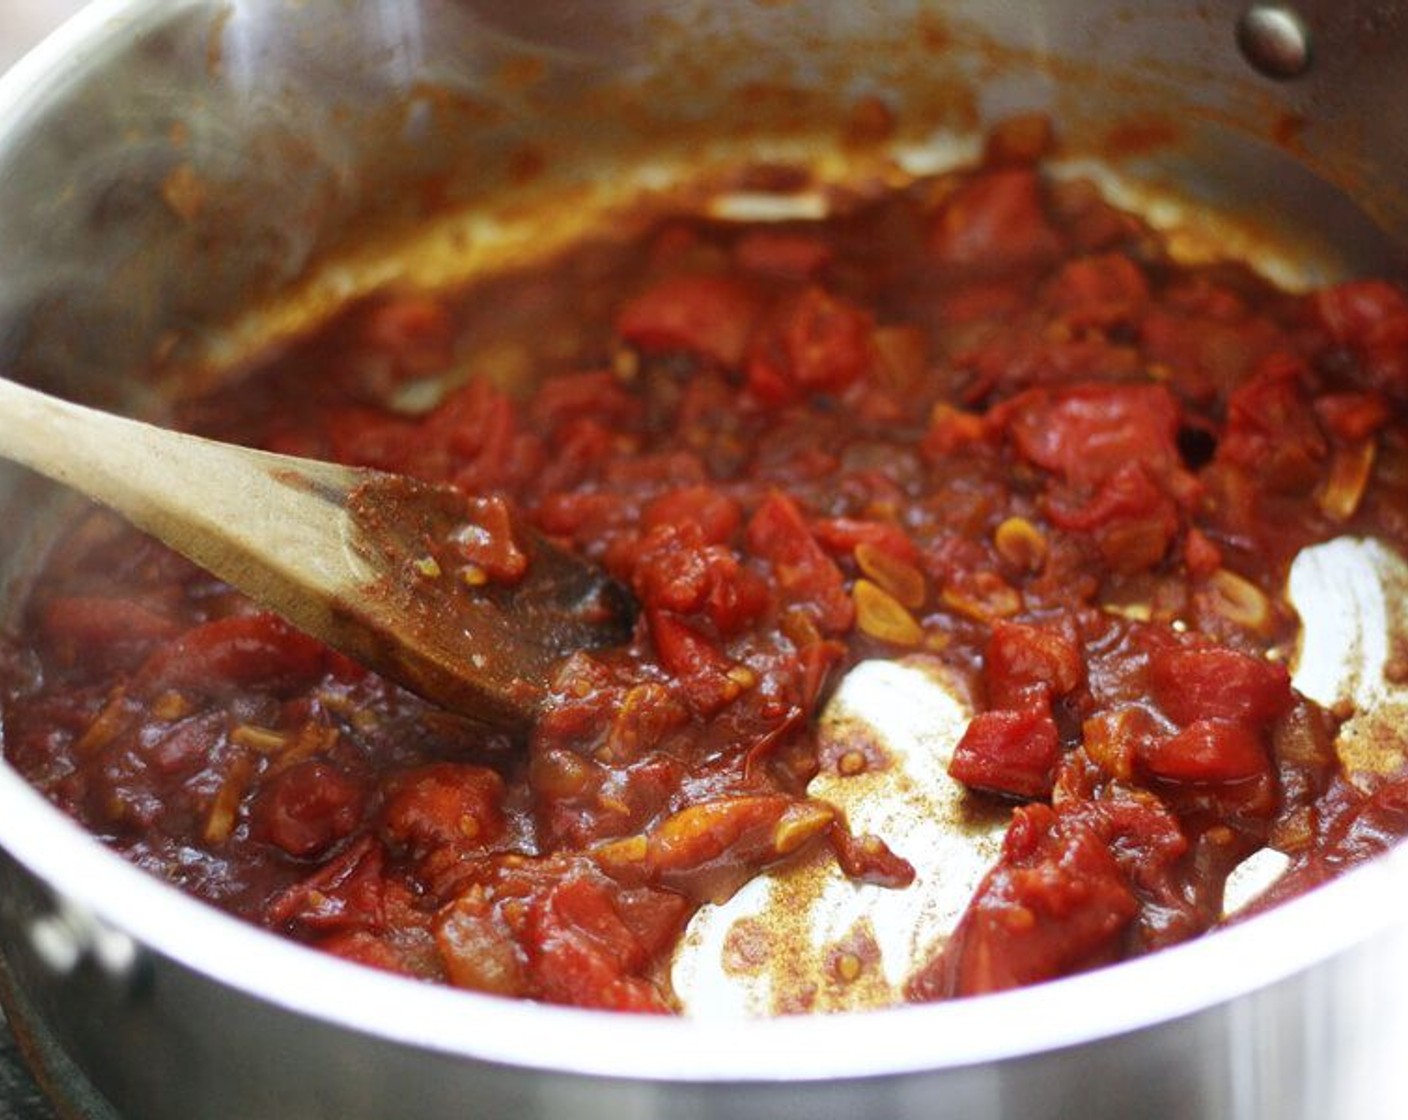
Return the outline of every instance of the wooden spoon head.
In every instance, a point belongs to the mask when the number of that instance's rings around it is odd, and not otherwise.
[[[506,728],[526,729],[540,708],[556,665],[571,652],[622,644],[632,632],[635,610],[630,591],[595,567],[562,550],[520,522],[501,499],[472,499],[450,485],[434,485],[396,476],[372,474],[349,495],[347,505],[352,531],[348,544],[372,574],[366,586],[333,609],[347,624],[349,639],[340,646],[418,694],[460,712]],[[378,643],[380,648],[358,648],[358,642]],[[390,638],[359,637],[381,631]]]

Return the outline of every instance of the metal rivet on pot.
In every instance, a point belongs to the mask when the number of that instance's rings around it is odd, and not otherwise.
[[[109,927],[79,908],[60,902],[53,912],[34,921],[29,930],[30,945],[36,956],[56,976],[72,975],[84,962],[90,962],[101,974],[118,985],[127,985],[140,970],[141,955],[134,941],[127,935]]]
[[[1285,80],[1303,75],[1311,66],[1311,41],[1308,27],[1299,13],[1287,5],[1258,4],[1246,9],[1237,26],[1237,42],[1248,63],[1260,73],[1269,78]]]

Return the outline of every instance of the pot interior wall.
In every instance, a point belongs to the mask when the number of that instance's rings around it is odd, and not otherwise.
[[[1236,50],[1236,4],[929,3],[907,0],[871,5],[629,0],[607,6],[537,0],[435,0],[307,5],[277,0],[99,5],[88,17],[92,32],[11,77],[0,143],[0,239],[7,251],[0,291],[0,369],[78,396],[115,401],[130,395],[133,375],[198,359],[241,310],[283,299],[360,246],[364,285],[394,279],[408,234],[454,213],[563,212],[562,199],[619,189],[644,164],[677,169],[732,156],[837,153],[858,166],[884,146],[920,148],[1018,109],[1050,109],[1070,144],[1200,200],[1231,208],[1336,268],[1378,269],[1394,263],[1386,248],[1408,229],[1408,127],[1391,114],[1358,112],[1408,60],[1408,38],[1361,33],[1330,4],[1307,5],[1317,34],[1315,63],[1306,78],[1279,84],[1255,74]],[[893,115],[895,128],[866,134],[855,108],[877,98]]]

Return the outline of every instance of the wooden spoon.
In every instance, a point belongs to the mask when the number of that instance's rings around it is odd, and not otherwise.
[[[499,726],[521,730],[530,723],[542,702],[553,666],[571,651],[621,643],[629,634],[633,610],[628,592],[603,574],[518,525],[511,527],[513,541],[529,560],[516,582],[482,582],[482,571],[456,562],[456,539],[483,532],[469,499],[456,489],[389,474],[258,451],[177,433],[59,400],[0,378],[0,454],[109,506],[139,527],[324,642],[435,703]]]

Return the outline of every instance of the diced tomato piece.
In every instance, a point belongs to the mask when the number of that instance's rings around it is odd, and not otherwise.
[[[530,417],[536,427],[551,433],[569,421],[589,416],[613,428],[629,428],[637,422],[644,410],[642,399],[628,391],[619,378],[610,370],[594,370],[585,372],[555,376],[546,380],[534,393],[529,408]]]
[[[1137,914],[1140,906],[1106,844],[1083,822],[1061,818],[1046,805],[1032,805],[1017,809],[1005,839],[1001,861],[985,878],[940,956],[910,982],[910,996],[922,1000],[983,994],[1035,983],[1113,962],[1118,957],[1123,933]]]
[[[527,479],[520,471],[533,469],[538,464],[534,456],[523,456],[517,407],[505,392],[483,379],[477,379],[448,398],[426,421],[417,443],[449,449],[448,477],[468,493],[481,494],[494,491]]]
[[[534,977],[544,999],[550,1002],[611,1010],[662,1013],[669,1009],[654,985],[631,973],[642,966],[646,956],[640,943],[615,910],[603,887],[580,878],[558,885],[531,906],[527,932],[529,957]]]
[[[1179,873],[1178,861],[1189,851],[1190,843],[1174,814],[1160,801],[1143,793],[1124,792],[1104,796],[1062,805],[1059,811],[1067,820],[1078,820],[1087,825],[1105,841],[1131,886],[1145,897],[1167,899],[1179,890],[1174,883]]]
[[[832,825],[831,840],[839,864],[847,876],[856,881],[898,889],[910,886],[916,877],[916,870],[910,862],[897,854],[879,837],[872,834],[861,837],[854,836],[844,824],[839,821]]]
[[[380,831],[387,840],[419,859],[440,849],[464,852],[482,851],[496,843],[505,831],[503,808],[504,780],[493,770],[470,763],[433,763],[396,774],[387,790]]]
[[[306,878],[274,898],[265,909],[264,920],[272,927],[323,933],[340,930],[359,929],[380,930],[385,922],[385,883],[382,876],[383,856],[380,846],[372,837],[365,835],[339,855]]]
[[[452,357],[455,332],[454,322],[443,302],[428,296],[403,295],[375,305],[366,312],[359,331],[362,341],[369,349],[390,359],[390,371],[397,380],[433,374],[448,365]]]
[[[620,703],[624,690],[609,667],[591,655],[579,652],[569,656],[559,665],[550,683],[550,700],[534,730],[533,745],[536,754],[540,745],[561,744],[568,747],[594,739],[609,722]]]
[[[674,760],[663,754],[651,756],[661,742],[690,721],[690,712],[669,686],[658,682],[633,685],[625,694],[611,719],[604,747],[597,752],[597,757],[616,763],[648,759],[661,767],[657,770],[639,766],[631,770],[627,783],[638,787],[657,777],[662,781],[674,775]],[[660,789],[652,791],[663,797],[667,791]]]
[[[1136,759],[1149,743],[1168,733],[1165,724],[1141,705],[1126,704],[1117,707],[1104,709],[1084,721],[1082,728],[1083,745],[1086,755],[1105,773],[1125,782],[1133,778]]]
[[[869,313],[846,300],[811,285],[788,307],[781,329],[781,338],[790,376],[807,391],[838,392],[868,373],[873,356],[873,321]]]
[[[1140,319],[1141,348],[1145,361],[1175,371],[1181,396],[1205,405],[1221,401],[1250,375],[1262,361],[1287,350],[1291,343],[1279,322],[1266,315],[1252,313],[1242,298],[1215,286],[1201,289],[1181,303],[1175,293],[1167,293],[1163,301],[1155,301]]]
[[[1197,579],[1205,579],[1223,566],[1223,557],[1222,550],[1202,532],[1195,528],[1189,528],[1185,538],[1183,552],[1184,563],[1190,577]]]
[[[770,598],[766,583],[756,574],[743,566],[734,552],[723,545],[703,545],[699,528],[694,523],[672,524],[655,529],[632,548],[634,565],[630,583],[644,607],[668,610],[680,615],[706,614],[721,634],[728,635],[738,632],[766,608]]]
[[[740,363],[760,310],[757,301],[741,284],[723,277],[673,273],[623,305],[616,322],[617,332],[625,341],[648,352],[687,351],[729,368]]]
[[[1264,775],[1269,769],[1269,753],[1257,734],[1240,724],[1214,719],[1199,719],[1169,738],[1156,740],[1145,746],[1141,759],[1145,767],[1157,777],[1179,782],[1200,783],[1238,782]]]
[[[774,274],[803,279],[812,277],[824,269],[834,256],[833,248],[817,236],[789,231],[760,229],[751,231],[740,238],[733,251],[734,257],[740,267],[754,272]]]
[[[1044,509],[1052,523],[1063,529],[1092,534],[1105,561],[1113,570],[1127,573],[1147,570],[1155,566],[1164,558],[1180,527],[1179,510],[1173,499],[1152,481],[1146,468],[1137,463],[1130,463],[1102,481],[1094,498],[1078,508],[1068,508],[1054,501],[1047,502]]]
[[[1113,523],[1151,521],[1164,526],[1164,544],[1178,528],[1178,514],[1171,498],[1151,478],[1147,470],[1138,463],[1128,463],[1100,481],[1094,495],[1081,505],[1068,505],[1062,500],[1066,495],[1060,492],[1044,504],[1044,511],[1052,524],[1068,532],[1093,533]]]
[[[1035,696],[1057,698],[1073,692],[1084,681],[1085,669],[1081,648],[1070,637],[1047,628],[999,620],[994,623],[984,657],[984,679],[990,704],[997,708],[1018,708]]]
[[[650,888],[619,888],[613,896],[613,906],[621,920],[649,955],[653,955],[673,945],[693,912],[693,908],[687,899],[671,891]]]
[[[825,548],[834,554],[845,557],[852,556],[858,546],[869,545],[907,564],[917,564],[920,558],[919,551],[903,528],[892,522],[845,518],[828,518],[815,520],[811,526],[812,535]]]
[[[785,604],[800,606],[812,614],[821,632],[832,634],[845,632],[853,625],[855,613],[854,604],[845,589],[842,573],[817,542],[795,502],[784,494],[773,492],[761,504],[747,525],[745,537],[749,550],[770,563],[780,596]]]
[[[273,614],[260,613],[222,618],[194,628],[155,651],[136,674],[134,690],[151,696],[170,690],[219,695],[237,689],[256,689],[278,694],[293,694],[315,681],[326,670],[325,647]]]
[[[1328,449],[1309,398],[1299,381],[1303,368],[1297,359],[1279,355],[1262,363],[1256,374],[1229,396],[1226,433],[1216,452],[1217,461],[1235,464],[1258,477],[1275,489],[1291,492],[1307,489],[1319,480]]]
[[[665,610],[684,615],[699,611],[707,601],[714,579],[712,558],[732,558],[727,550],[703,545],[698,530],[692,525],[686,524],[680,527],[670,525],[657,528],[631,546],[634,568],[631,578],[632,587],[643,606]]]
[[[711,544],[725,544],[730,542],[741,525],[743,511],[737,501],[713,487],[701,484],[683,487],[666,492],[648,503],[641,512],[641,525],[648,530],[664,525],[680,526],[690,524],[698,527],[704,541]]]
[[[62,662],[72,662],[81,657],[114,668],[128,667],[144,658],[157,643],[174,638],[181,630],[180,623],[138,602],[106,596],[79,595],[57,597],[45,603],[37,615],[41,641]]]
[[[738,696],[742,686],[728,675],[734,664],[711,640],[667,610],[647,609],[646,614],[652,639],[661,663],[679,682],[686,698],[696,712],[708,716]]]
[[[1408,295],[1395,284],[1375,279],[1356,279],[1322,289],[1309,297],[1309,308],[1313,318],[1338,345],[1361,349],[1389,346],[1408,346]]]
[[[1141,314],[1149,298],[1149,288],[1143,272],[1123,253],[1108,253],[1097,256],[1080,258],[1067,263],[1045,286],[1043,297],[1063,320],[1076,329],[1091,327],[1104,328],[1134,320]]]
[[[470,884],[434,916],[434,948],[450,982],[464,988],[567,1005],[625,1011],[664,1012],[668,1006],[658,987],[645,976],[656,954],[677,937],[688,911],[682,898],[650,888],[624,888],[601,873],[589,859],[575,856],[545,857],[514,856],[478,865]]]
[[[871,315],[848,301],[813,284],[775,310],[748,353],[747,369],[748,383],[757,398],[767,404],[784,404],[806,393],[840,392],[869,373],[874,361],[874,323]]]
[[[997,169],[976,175],[954,192],[939,210],[930,233],[929,248],[940,261],[955,265],[999,268],[1052,260],[1061,250],[1061,239],[1046,214],[1043,188],[1037,173],[1029,167]]]
[[[1059,390],[1037,389],[1023,394],[1012,401],[1009,431],[1019,453],[1032,464],[1056,474],[1074,486],[1090,486],[1132,464],[1141,464],[1159,478],[1179,465],[1177,438],[1180,413],[1179,405],[1165,386],[1152,384],[1116,385],[1085,384]]]
[[[747,385],[753,397],[764,406],[778,408],[793,404],[801,397],[799,388],[791,377],[776,346],[767,344],[754,347],[749,356],[747,367]]]
[[[556,916],[575,931],[590,937],[611,954],[621,968],[638,967],[643,961],[643,954],[637,940],[618,914],[604,886],[577,877],[564,883],[552,890],[550,905]]]
[[[1236,844],[1224,845],[1190,858],[1194,845],[1184,831],[1173,808],[1144,791],[1122,787],[1106,788],[1093,799],[1058,800],[1058,813],[1064,822],[1087,827],[1104,842],[1142,908],[1122,938],[1124,956],[1140,955],[1197,936],[1213,926],[1222,917],[1221,879],[1240,858]]]
[[[229,731],[229,719],[225,713],[217,709],[211,709],[180,720],[149,744],[144,754],[146,763],[152,771],[165,777],[185,776],[213,763],[218,757],[217,752],[226,743]]]
[[[1156,650],[1150,655],[1148,672],[1151,690],[1162,711],[1174,722],[1184,727],[1202,718],[1235,722],[1258,727],[1287,713],[1294,699],[1286,666],[1224,647],[1205,648],[1173,648]]]
[[[1048,704],[1044,699],[1020,710],[1002,709],[980,713],[974,717],[954,750],[948,770],[951,776],[971,787],[1018,798],[1041,798],[1050,796],[1056,767],[1061,755],[1059,736]]]
[[[1391,418],[1391,407],[1381,394],[1370,392],[1346,392],[1321,395],[1314,400],[1314,408],[1317,416],[1328,431],[1339,440],[1352,443],[1368,439],[1377,433]]]
[[[394,974],[419,978],[420,974],[411,967],[405,956],[387,936],[360,929],[352,929],[320,938],[310,943],[318,950],[354,963]]]
[[[528,568],[529,558],[516,542],[514,520],[506,501],[497,497],[473,497],[466,499],[467,519],[453,534],[450,542],[456,558],[483,572],[491,582],[510,585],[520,581]]]
[[[927,460],[936,461],[961,453],[976,445],[995,441],[999,435],[981,414],[958,409],[941,401],[932,411],[928,430],[920,448]]]
[[[456,899],[437,914],[434,929],[436,948],[450,983],[461,988],[510,997],[524,997],[530,995],[526,955],[499,909],[484,891],[472,891]]]
[[[721,635],[728,637],[739,633],[764,613],[772,599],[765,581],[752,570],[741,565],[734,556],[730,555],[715,563],[712,581],[706,604],[707,615]]]
[[[254,835],[297,858],[311,858],[324,852],[349,835],[361,824],[367,799],[363,785],[337,766],[315,760],[307,760],[282,771],[264,786],[252,806],[251,821]]]

